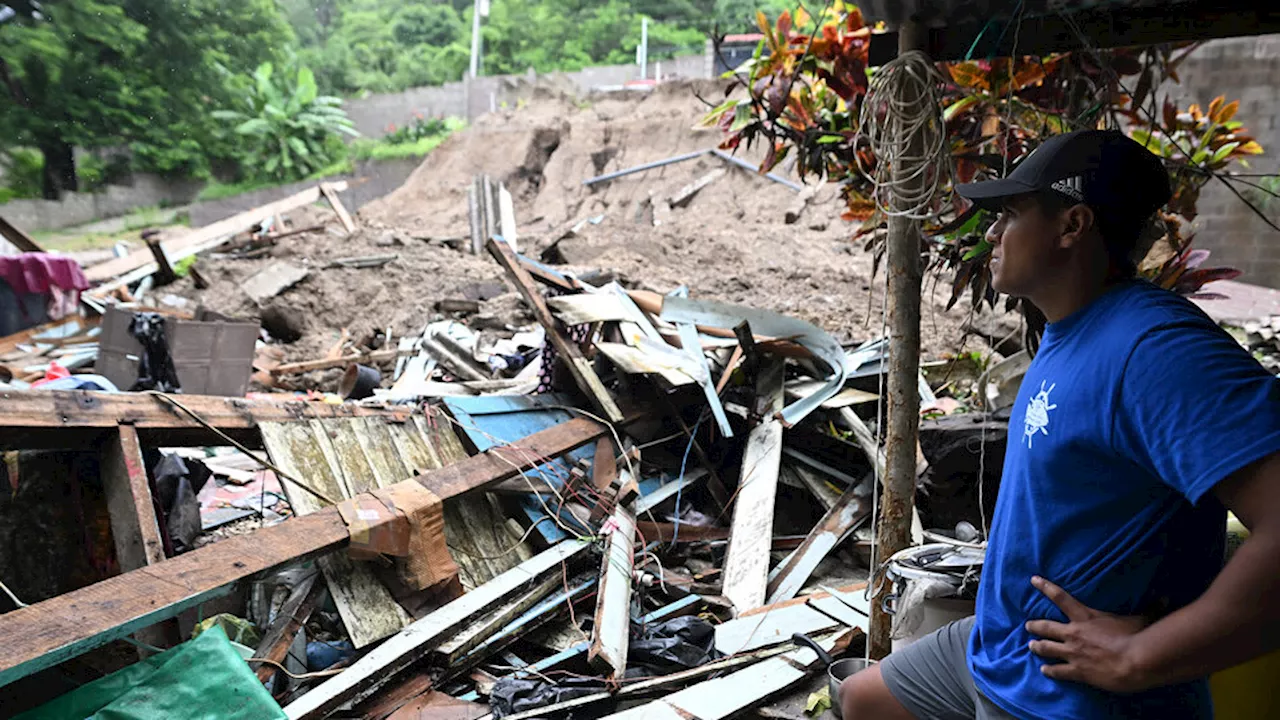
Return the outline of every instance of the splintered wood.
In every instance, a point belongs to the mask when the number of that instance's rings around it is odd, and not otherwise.
[[[567,541],[557,545],[421,619],[359,659],[342,673],[326,681],[283,709],[290,720],[321,718],[346,703],[355,703],[371,696],[381,687],[445,640],[479,614],[536,584],[553,572],[560,573],[562,564],[585,551],[591,545],[578,541]]]
[[[623,415],[616,403],[576,344],[569,342],[559,330],[545,300],[534,284],[532,277],[519,262],[508,244],[499,240],[489,240],[488,250],[505,270],[525,301],[531,308],[535,317],[546,331],[546,336],[566,364],[576,383],[592,400],[594,405],[612,422],[622,421]]]
[[[630,613],[636,530],[634,502],[626,503],[620,499],[606,526],[608,532],[601,570],[592,643],[589,652],[589,660],[607,673],[609,678],[621,679],[625,673],[630,629]],[[634,481],[629,470],[624,467],[618,475],[618,485],[623,488]]]
[[[782,449],[783,426],[775,416],[782,406],[784,370],[782,361],[775,361],[762,368],[757,385],[757,410],[762,419],[750,432],[744,453],[737,497],[735,501],[730,541],[724,565],[723,595],[733,603],[736,612],[741,613],[765,604],[774,511]]]
[[[338,430],[332,423],[343,423],[348,421],[312,421],[305,423],[263,423],[261,431],[272,461],[291,477],[304,478],[306,483],[334,500],[349,498],[375,484],[368,458],[361,453],[359,460],[344,452],[340,454],[328,430]],[[335,603],[355,647],[360,648],[393,634],[409,623],[411,619],[367,565],[355,563],[347,554],[339,552],[318,559]],[[328,503],[286,478],[281,478],[292,507],[299,516],[305,516],[326,507]],[[351,466],[360,461],[366,466],[359,471]],[[343,470],[344,462],[354,476],[348,477]]]

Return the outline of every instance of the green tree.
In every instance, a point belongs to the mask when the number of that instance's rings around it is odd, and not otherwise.
[[[235,135],[246,140],[245,147],[247,154],[244,165],[254,178],[286,181],[302,178],[332,163],[341,146],[338,135],[359,136],[341,108],[341,98],[319,95],[314,75],[309,68],[292,63],[277,74],[272,63],[264,63],[255,70],[252,79],[237,78],[237,85],[247,86],[240,109],[220,109],[211,113],[216,119],[232,123]]]
[[[493,0],[491,13],[483,29],[486,74],[519,73],[531,67],[540,72],[577,70],[592,64],[620,64],[634,61],[635,51],[641,36],[641,15],[623,0],[530,3],[519,0]],[[704,38],[700,31],[653,18],[649,26],[650,58],[655,60],[686,52],[696,52],[702,49]]]
[[[425,45],[435,48],[444,48],[460,40],[464,34],[462,22],[457,12],[449,5],[409,5],[399,12],[392,27],[392,33],[398,43],[408,48]]]
[[[719,32],[726,34],[759,32],[756,18],[758,11],[762,11],[770,18],[776,18],[785,10],[793,11],[801,4],[795,0],[714,0],[713,15]],[[815,12],[822,7],[819,5],[815,8],[810,8]]]
[[[197,175],[208,172],[209,158],[232,149],[215,147],[215,123],[208,111],[228,96],[226,74],[253,67],[293,42],[293,34],[271,0],[187,0],[177,3],[142,0],[61,0],[44,5],[47,19],[5,23],[0,29],[0,74],[9,98],[0,104],[0,147],[29,146],[39,149],[44,159],[43,195],[50,198],[78,187],[73,149],[128,145],[141,169]]]
[[[649,17],[649,57],[655,61],[679,54],[702,52],[707,32],[718,25],[727,33],[753,30],[756,8],[793,7],[795,0],[491,0],[491,13],[483,22],[483,71],[487,74],[521,73],[531,67],[540,72],[571,71],[595,64],[632,63],[641,36],[641,17]],[[469,62],[473,6],[470,0],[279,0],[295,28],[301,45],[300,56],[316,71],[318,84],[324,91],[342,93],[397,90],[420,84],[436,84],[460,79]]]

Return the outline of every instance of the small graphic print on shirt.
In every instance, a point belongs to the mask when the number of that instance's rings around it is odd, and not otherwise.
[[[1057,405],[1051,405],[1049,401],[1049,395],[1057,385],[1051,385],[1045,390],[1045,381],[1042,381],[1039,392],[1031,398],[1024,412],[1024,436],[1027,442],[1028,448],[1032,447],[1032,440],[1037,433],[1048,435],[1049,412],[1056,409]]]

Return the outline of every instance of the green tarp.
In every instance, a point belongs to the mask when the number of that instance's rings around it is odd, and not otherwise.
[[[192,640],[81,687],[38,708],[18,716],[15,720],[177,720],[282,720],[287,717],[231,644],[222,628],[216,625]]]

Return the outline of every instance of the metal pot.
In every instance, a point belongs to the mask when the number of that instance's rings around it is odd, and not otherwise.
[[[347,367],[339,383],[339,393],[344,399],[357,400],[368,398],[373,395],[373,390],[379,386],[381,382],[380,372],[374,368],[356,364],[352,364]]]
[[[854,674],[868,667],[875,662],[861,658],[847,658],[836,660],[813,639],[802,633],[794,633],[791,640],[798,645],[804,646],[814,651],[818,655],[819,659],[826,667],[827,678],[833,713],[843,720],[842,716],[839,690],[843,681]]]

